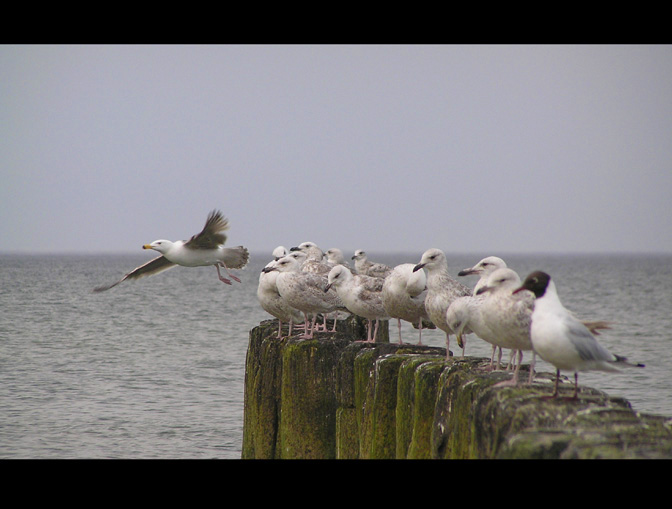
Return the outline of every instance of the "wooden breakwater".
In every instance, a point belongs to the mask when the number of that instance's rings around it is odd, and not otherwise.
[[[389,342],[389,330],[386,323],[376,344],[352,341],[366,337],[362,322],[352,317],[338,322],[337,333],[319,333],[314,340],[277,339],[277,321],[268,320],[251,330],[246,363],[243,443],[241,458],[246,459],[446,459],[672,458],[672,418],[635,412],[627,400],[612,397],[601,391],[582,386],[579,401],[542,399],[553,392],[553,373],[537,373],[534,384],[515,387],[494,387],[508,376],[505,372],[489,372],[483,369],[490,359],[467,357],[446,359],[444,348]],[[573,381],[561,384],[561,394],[572,395]],[[521,380],[527,378],[529,365],[522,365]]]

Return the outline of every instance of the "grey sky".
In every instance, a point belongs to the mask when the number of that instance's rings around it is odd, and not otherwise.
[[[292,246],[309,239],[324,248],[421,253],[431,246],[454,252],[493,254],[516,252],[672,252],[672,46],[553,46],[300,45],[278,46],[0,46],[0,184],[0,252],[139,252],[141,245],[159,238],[184,239],[200,230],[210,209],[220,208],[230,220],[229,245],[245,244],[253,253],[269,254],[276,245]]]

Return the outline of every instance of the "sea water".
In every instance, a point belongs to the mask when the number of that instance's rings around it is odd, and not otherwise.
[[[149,278],[125,282],[104,293],[91,293],[95,286],[112,282],[152,257],[146,252],[135,255],[0,255],[0,458],[207,458],[240,459],[242,446],[245,361],[250,329],[269,317],[258,304],[256,292],[260,270],[270,260],[270,255],[253,255],[247,268],[236,272],[243,282],[227,285],[220,282],[213,267],[176,268]],[[579,383],[629,400],[636,411],[672,416],[672,255],[532,255],[501,256],[523,277],[536,268],[552,275],[563,303],[581,319],[613,321],[612,330],[605,331],[598,339],[613,352],[646,364],[646,368],[625,370],[619,373],[587,373],[579,375]],[[492,253],[448,255],[450,272],[471,288],[477,277],[458,278],[456,273]],[[471,334],[467,342],[466,355],[490,358],[491,346]],[[421,252],[369,257],[390,265],[419,262]],[[440,330],[423,330],[423,344],[445,347],[445,337]],[[417,330],[404,323],[402,333],[406,342],[417,343]],[[554,368],[538,359],[537,370],[554,372]],[[396,341],[396,321],[389,322],[391,340]],[[462,354],[453,340],[450,346],[456,355]]]

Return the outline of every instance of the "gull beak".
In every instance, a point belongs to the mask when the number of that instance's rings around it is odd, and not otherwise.
[[[329,291],[329,290],[332,286],[332,284],[331,283],[327,284],[327,285],[324,290],[325,293]]]
[[[492,290],[492,287],[487,286],[483,286],[477,290],[476,295],[480,295],[486,292],[488,292]]]
[[[523,286],[521,286],[513,291],[512,294],[516,294],[527,289]]]
[[[417,272],[416,271],[421,269],[426,265],[423,263],[419,263],[413,268],[413,272]]]
[[[476,273],[476,271],[472,269],[465,269],[458,272],[458,276],[466,276],[471,275]]]
[[[153,249],[153,248],[150,244],[146,244],[141,247],[144,249]]]

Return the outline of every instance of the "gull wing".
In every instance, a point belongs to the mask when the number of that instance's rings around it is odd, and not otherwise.
[[[93,291],[98,293],[109,289],[128,279],[138,279],[147,276],[153,275],[176,266],[162,255],[138,267],[125,275],[119,280],[109,285],[100,286],[93,289]]]
[[[215,249],[224,244],[227,238],[223,232],[229,228],[228,220],[224,217],[220,211],[214,210],[208,215],[203,231],[191,237],[183,246],[193,249]]]

